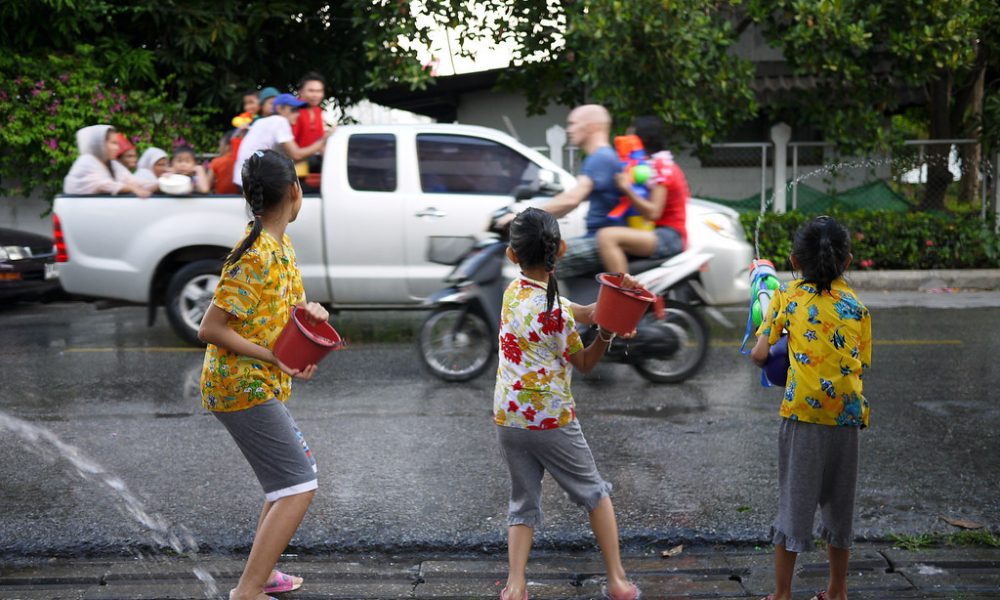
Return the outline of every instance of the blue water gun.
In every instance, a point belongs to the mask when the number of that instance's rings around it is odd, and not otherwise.
[[[620,160],[623,171],[629,176],[633,191],[641,198],[648,199],[649,190],[646,184],[652,176],[653,172],[640,138],[635,135],[628,135],[615,137],[615,147]],[[622,197],[620,203],[608,213],[610,219],[621,222],[630,227],[647,230],[652,230],[655,226],[637,211],[628,197]]]
[[[774,265],[770,260],[757,259],[752,261],[750,271],[750,281],[751,295],[747,325],[740,352],[745,355],[751,351],[747,346],[768,313],[770,303],[776,290],[781,286]],[[785,387],[789,361],[786,335],[770,348],[768,360],[761,372],[761,386],[766,387],[778,386]]]

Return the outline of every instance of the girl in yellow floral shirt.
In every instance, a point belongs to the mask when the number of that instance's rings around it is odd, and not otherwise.
[[[292,160],[271,150],[255,152],[243,165],[244,195],[255,218],[245,238],[227,257],[218,287],[199,330],[199,338],[208,344],[202,374],[202,403],[222,422],[251,466],[265,492],[265,501],[248,561],[236,588],[230,591],[229,600],[260,600],[270,598],[267,594],[291,591],[301,586],[302,580],[275,570],[276,563],[303,518],[317,487],[315,460],[284,402],[289,398],[291,378],[310,379],[317,369],[313,364],[300,371],[284,366],[270,350],[296,306],[314,321],[325,321],[329,314],[317,303],[306,303],[293,248],[284,230],[295,219],[302,205],[302,193]]]
[[[827,543],[830,573],[827,588],[816,595],[819,600],[847,600],[846,575],[853,536],[853,515],[859,456],[858,431],[868,426],[869,404],[864,396],[862,379],[871,362],[871,315],[842,277],[851,260],[849,232],[832,218],[822,216],[801,227],[794,239],[791,264],[803,277],[779,288],[758,331],[759,339],[750,356],[761,367],[768,359],[769,349],[786,332],[790,362],[785,393],[780,412],[782,419],[779,435],[779,511],[770,532],[775,548],[775,592],[767,599],[784,600],[791,598],[791,585],[797,553],[812,549],[814,515],[819,506],[823,523],[819,533]]]
[[[504,295],[500,327],[500,355],[494,399],[494,420],[501,453],[508,466],[511,483],[508,517],[509,576],[500,596],[500,600],[527,600],[525,572],[535,529],[541,522],[541,484],[544,471],[550,474],[574,502],[586,508],[607,568],[608,583],[606,596],[612,600],[637,600],[639,592],[627,579],[620,558],[618,533],[614,509],[609,496],[611,485],[602,479],[578,422],[570,386],[571,365],[586,373],[598,363],[615,334],[602,330],[590,346],[585,349],[575,328],[575,318],[590,324],[594,306],[580,307],[559,296],[554,272],[556,261],[567,250],[554,215],[531,207],[512,220],[507,257],[521,267],[521,277],[512,282]],[[625,286],[637,287],[633,278],[626,276]]]

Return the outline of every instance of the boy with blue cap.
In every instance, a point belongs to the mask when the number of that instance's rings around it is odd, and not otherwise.
[[[281,151],[294,161],[303,160],[322,150],[332,131],[326,131],[321,138],[309,146],[301,147],[295,142],[292,127],[299,116],[299,111],[307,103],[286,92],[275,97],[273,103],[274,115],[256,120],[248,131],[239,148],[233,171],[233,182],[242,188],[242,165],[255,151],[272,150]]]

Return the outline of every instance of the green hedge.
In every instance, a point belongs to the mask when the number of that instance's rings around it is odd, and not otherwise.
[[[830,214],[847,227],[852,236],[853,270],[956,268],[1000,268],[1000,237],[993,232],[993,223],[985,223],[976,215],[959,216],[947,214],[916,212],[893,212],[863,210],[847,212],[834,211]],[[760,257],[772,260],[778,269],[791,270],[789,260],[794,232],[814,216],[795,212],[791,212],[781,215],[767,213],[761,221],[759,243]],[[754,234],[758,215],[754,213],[745,213],[740,217],[750,243],[754,244]]]

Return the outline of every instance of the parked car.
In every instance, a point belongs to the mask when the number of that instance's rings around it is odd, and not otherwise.
[[[42,235],[10,229],[0,228],[0,302],[6,303],[21,300],[33,300],[47,297],[60,289],[55,264],[55,252],[52,239]]]
[[[441,288],[451,268],[428,260],[430,245],[442,242],[472,243],[483,231],[491,213],[511,202],[513,189],[536,181],[543,169],[561,189],[574,185],[575,178],[546,157],[501,132],[487,128],[449,124],[341,126],[326,144],[320,194],[306,195],[299,217],[287,230],[294,243],[307,297],[336,309],[421,308],[421,301]],[[196,344],[196,331],[218,281],[223,257],[240,238],[249,217],[244,200],[238,196],[153,197],[144,201],[128,196],[63,196],[55,198],[54,220],[56,240],[64,240],[66,253],[58,258],[62,286],[72,294],[149,305],[151,323],[157,306],[163,305],[174,328],[184,338]],[[703,278],[704,287],[716,303],[744,302],[748,294],[747,268],[753,255],[734,211],[717,204],[692,200],[688,210],[689,243],[707,247],[715,256]],[[565,237],[584,234],[586,205],[559,220]]]

